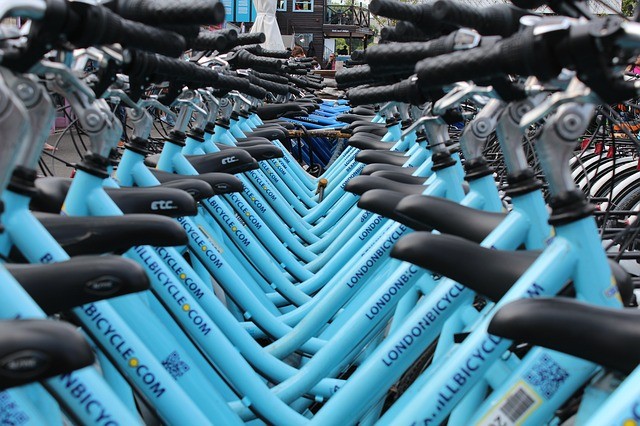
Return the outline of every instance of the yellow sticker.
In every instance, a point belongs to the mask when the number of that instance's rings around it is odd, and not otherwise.
[[[520,379],[500,400],[493,404],[489,412],[475,425],[480,426],[517,426],[523,424],[526,419],[541,405],[542,399],[537,392]]]

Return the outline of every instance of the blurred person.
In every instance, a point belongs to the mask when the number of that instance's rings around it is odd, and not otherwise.
[[[329,56],[329,58],[325,65],[323,69],[328,70],[335,70],[335,54],[333,53],[332,52]]]
[[[295,45],[292,50],[291,52],[291,56],[294,58],[301,58],[305,57],[304,49],[300,46],[299,45]]]

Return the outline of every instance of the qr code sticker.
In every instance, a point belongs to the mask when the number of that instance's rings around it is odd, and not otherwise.
[[[12,425],[19,426],[24,424],[29,421],[29,416],[17,406],[6,391],[4,392],[0,392],[0,424],[5,425]]]
[[[181,360],[179,355],[175,350],[161,363],[165,368],[171,375],[175,379],[176,379],[184,375],[190,368],[187,363]]]
[[[566,381],[569,376],[568,372],[564,369],[550,357],[544,353],[536,362],[526,376],[525,380],[533,386],[537,388],[546,399],[550,399],[555,394],[562,384]]]

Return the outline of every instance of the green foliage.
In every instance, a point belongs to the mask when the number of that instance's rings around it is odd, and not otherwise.
[[[351,54],[351,50],[349,48],[349,44],[348,39],[341,38],[337,38],[336,40],[335,38],[335,51],[337,52],[346,47]],[[352,40],[352,44],[353,50],[360,50],[364,48],[364,45],[362,39],[354,38]]]
[[[622,0],[622,13],[626,16],[632,16],[634,11],[637,4],[637,0]]]

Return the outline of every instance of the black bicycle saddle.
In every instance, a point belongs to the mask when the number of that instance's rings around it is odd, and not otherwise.
[[[409,262],[436,273],[452,279],[493,301],[498,301],[530,266],[541,253],[537,251],[509,251],[488,249],[466,239],[451,235],[438,235],[425,232],[415,232],[401,238],[394,246],[391,252],[392,257]]]
[[[359,152],[355,157],[356,161],[366,164],[379,163],[384,163],[399,166],[403,166],[410,158],[403,153],[399,152],[366,149]]]
[[[347,191],[358,195],[362,195],[367,191],[374,189],[389,189],[406,195],[415,194],[421,194],[428,187],[418,184],[411,184],[403,183],[380,177],[368,175],[366,176],[357,176],[352,179],[346,184],[345,189]]]
[[[354,114],[358,114],[362,115],[365,114],[369,114],[374,115],[375,113],[375,109],[373,106],[365,105],[360,105],[362,106],[358,106],[351,108],[350,112]]]
[[[379,163],[372,163],[366,165],[363,169],[361,173],[363,175],[369,175],[374,173],[378,171],[391,171],[396,173],[400,173],[409,175],[413,175],[413,173],[418,169],[415,167],[408,167],[396,166],[391,164]]]
[[[364,192],[358,201],[357,205],[361,208],[381,215],[401,223],[417,231],[431,231],[433,228],[426,225],[421,222],[409,223],[404,218],[397,215],[396,211],[396,207],[407,195],[396,191],[385,189],[373,189]]]
[[[242,173],[251,170],[257,169],[259,166],[253,157],[246,151],[236,148],[233,152],[230,150],[215,153],[199,155],[187,156],[188,161],[192,164],[198,173],[203,173],[216,172],[233,174],[238,173]],[[145,158],[144,163],[150,167],[156,167],[160,158],[160,154],[154,154]]]
[[[387,128],[376,125],[372,123],[371,124],[358,126],[353,130],[353,135],[361,134],[365,134],[373,136],[382,137],[388,132]]]
[[[136,263],[123,257],[106,255],[108,256],[80,256],[64,262],[45,264],[6,264],[7,269],[47,315],[49,315],[90,303],[145,290],[149,288],[149,280],[144,269]]]
[[[259,107],[257,111],[257,115],[263,120],[271,120],[277,118],[284,115],[288,113],[300,113],[305,111],[302,106],[296,103],[292,102],[286,102],[288,103],[274,104],[265,104]]]
[[[417,184],[421,185],[425,183],[428,178],[419,176],[414,176],[409,174],[386,170],[382,170],[380,171],[376,171],[370,175],[384,178],[392,180],[397,182],[411,184]]]
[[[279,140],[287,137],[288,133],[281,127],[270,126],[268,127],[257,128],[247,134],[247,138],[251,139],[257,137],[265,138],[268,140]],[[244,139],[238,139],[239,142]]]
[[[414,264],[452,279],[495,302],[503,296],[540,255],[541,251],[512,251],[488,249],[480,246],[476,243],[457,236],[442,234],[438,235],[427,232],[415,232],[401,238],[394,246],[391,252],[391,256]],[[609,265],[614,276],[624,304],[629,304],[633,296],[633,283],[628,273],[616,262],[609,260]]]
[[[415,230],[424,227],[437,230],[441,233],[455,235],[479,243],[483,241],[506,217],[506,213],[488,212],[464,206],[458,203],[443,198],[423,195],[406,196],[397,206],[395,210],[399,221]]]
[[[363,126],[373,126],[379,128],[386,129],[386,125],[383,123],[375,123],[371,122],[372,116],[370,116],[363,118],[361,115],[360,119],[355,118],[351,121],[344,127],[340,130],[346,133],[353,133],[358,127]]]
[[[263,124],[257,127],[260,128],[279,127],[284,129],[287,130],[293,130],[297,127],[294,123],[286,121],[280,120],[279,118],[275,118],[273,119],[269,119],[267,120],[263,119]]]
[[[270,140],[261,136],[257,136],[247,135],[247,137],[236,139],[237,148],[240,148],[244,146],[265,145],[272,145]],[[229,145],[224,146],[235,148]]]
[[[161,183],[162,188],[172,188],[179,189],[188,193],[197,201],[209,198],[215,195],[213,188],[206,182],[198,179],[184,178],[177,180],[173,180]]]
[[[261,137],[252,137],[250,138],[242,138],[237,141],[237,147],[240,148],[247,146],[266,145],[272,145],[271,141],[265,138]],[[226,148],[229,148],[233,146],[216,143],[218,147],[222,146]]]
[[[293,123],[276,119],[277,120],[265,121],[256,128],[258,129],[268,129],[272,128],[279,129],[283,131],[288,135],[288,130],[292,130],[296,128],[296,125]]]
[[[373,135],[366,133],[357,133],[350,137],[348,141],[348,145],[356,148],[362,150],[387,150],[387,151],[395,145],[395,143],[381,141],[381,137]]]
[[[345,123],[353,123],[357,121],[366,121],[367,123],[371,123],[371,119],[375,116],[372,113],[362,114],[344,113],[337,116],[336,119],[337,121]]]
[[[257,161],[261,161],[268,160],[276,158],[280,158],[284,155],[281,149],[270,143],[260,143],[253,145],[245,145],[234,147],[222,144],[216,144],[222,153],[227,152],[234,150],[241,149],[245,151],[252,157]]]
[[[183,228],[175,221],[164,216],[144,214],[130,214],[121,216],[72,217],[48,213],[33,213],[39,221],[70,256],[76,256],[84,254],[123,253],[132,247],[140,245],[163,246],[178,246],[185,245],[188,241]]]
[[[202,155],[187,156],[187,160],[192,164],[198,173],[219,172],[233,174],[245,172],[259,168],[257,161],[245,150],[237,148],[233,148],[220,152]]]
[[[153,168],[149,169],[159,182],[164,183],[185,179],[193,179],[200,180],[209,184],[215,193],[215,195],[219,195],[233,193],[242,192],[243,188],[243,184],[238,178],[233,175],[225,173],[204,173],[196,175],[186,175],[176,174]]]
[[[60,321],[31,319],[29,320],[10,320],[0,321],[0,389],[4,389],[46,379],[58,375],[76,370],[91,365],[94,361],[94,356],[91,348],[82,335],[74,326]]]
[[[171,217],[191,216],[197,214],[197,207],[194,198],[183,190],[158,186],[159,187],[129,188],[105,188],[108,195],[125,214],[132,213],[143,213],[158,214]],[[52,177],[36,179],[35,184],[37,191],[32,198],[31,205],[32,210],[54,213],[59,213],[73,179]]]
[[[636,309],[617,309],[594,306],[573,299],[556,297],[517,300],[504,306],[496,312],[490,323],[488,331],[493,334],[517,341],[523,341],[579,357],[627,374],[634,370],[640,363],[640,347],[637,343],[640,338],[640,312]]]

